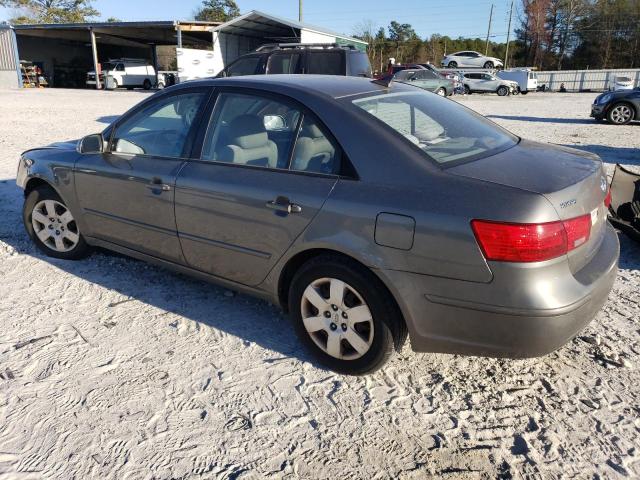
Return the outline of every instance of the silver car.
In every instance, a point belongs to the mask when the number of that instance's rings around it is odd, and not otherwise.
[[[475,93],[496,93],[500,96],[504,96],[516,93],[518,92],[518,83],[514,81],[499,78],[492,74],[479,72],[464,72],[462,82],[466,94]]]
[[[475,68],[496,69],[503,68],[503,62],[498,58],[486,56],[474,51],[461,51],[444,56],[441,62],[442,66],[450,68]]]
[[[520,139],[457,103],[400,82],[386,87],[364,78],[275,75],[202,80],[171,87],[141,102],[101,133],[85,137],[81,141],[26,151],[19,161],[17,183],[24,191],[24,225],[36,246],[48,256],[72,260],[83,258],[95,247],[103,247],[267,299],[289,312],[294,330],[322,364],[342,373],[363,374],[380,367],[410,337],[413,350],[507,357],[541,356],[560,347],[591,321],[605,301],[616,277],[619,248],[616,234],[606,219],[607,185],[601,159],[585,152]]]

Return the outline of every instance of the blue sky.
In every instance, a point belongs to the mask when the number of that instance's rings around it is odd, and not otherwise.
[[[404,23],[410,23],[419,35],[424,37],[437,33],[454,37],[461,36],[486,37],[490,5],[495,4],[492,26],[495,41],[505,41],[506,37],[509,5],[509,0],[395,0],[391,2],[376,0],[304,0],[304,21],[313,24],[346,34],[352,34],[356,26],[364,21],[372,21],[374,25],[386,27],[392,19]],[[200,2],[195,0],[94,0],[94,5],[101,13],[103,18],[116,17],[125,20],[153,20],[190,19]],[[298,0],[236,0],[242,12],[255,9],[287,18],[297,19],[298,11]],[[12,13],[4,9],[0,18],[8,18]]]

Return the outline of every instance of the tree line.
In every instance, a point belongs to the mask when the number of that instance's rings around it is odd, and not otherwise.
[[[640,67],[640,0],[517,0],[515,36],[509,47],[508,66],[529,66],[542,70],[620,68]],[[391,21],[386,28],[378,27],[371,21],[363,21],[354,28],[353,35],[369,43],[367,51],[374,70],[383,70],[391,57],[402,63],[429,61],[437,65],[445,54],[465,50],[472,50],[505,60],[506,43],[491,41],[481,38],[453,38],[435,33],[426,38],[421,38],[411,24]],[[9,23],[62,23],[91,21],[101,14],[92,6],[92,0],[0,0],[0,6],[15,10]],[[235,0],[204,0],[193,13],[195,19],[224,22],[241,14]],[[108,21],[118,21],[113,17]]]

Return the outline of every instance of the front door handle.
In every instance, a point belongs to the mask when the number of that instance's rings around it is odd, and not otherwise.
[[[289,213],[298,213],[302,212],[302,207],[296,204],[290,202],[288,198],[283,196],[279,196],[274,200],[266,202],[266,207],[277,211]]]
[[[156,190],[169,191],[171,190],[171,186],[162,182],[162,179],[158,177],[154,177],[153,179],[152,177],[150,184],[147,184],[146,187],[152,190]]]

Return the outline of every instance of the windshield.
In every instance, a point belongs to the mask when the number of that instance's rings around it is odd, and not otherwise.
[[[425,92],[398,92],[400,93],[380,94],[356,99],[351,102],[404,137],[407,141],[416,146],[432,159],[440,164],[457,163],[488,156],[516,145],[519,139],[476,113],[450,100]]]

